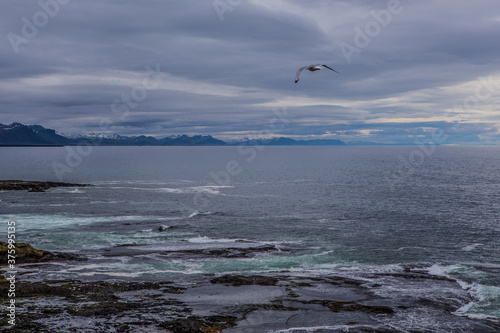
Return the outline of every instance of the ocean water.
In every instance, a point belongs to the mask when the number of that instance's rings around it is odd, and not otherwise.
[[[54,188],[44,193],[30,193],[23,191],[0,192],[0,225],[4,225],[1,235],[6,240],[7,222],[16,221],[16,240],[50,251],[73,252],[91,260],[66,264],[46,264],[42,272],[31,279],[66,279],[99,280],[117,278],[136,280],[185,279],[201,274],[276,272],[317,275],[328,273],[383,280],[384,287],[373,291],[380,294],[433,294],[432,289],[412,288],[380,273],[416,269],[455,279],[473,298],[454,314],[474,318],[500,318],[500,147],[107,147],[53,148],[0,148],[0,178],[86,183],[94,186],[78,188]],[[243,256],[201,256],[199,251],[241,249]]]

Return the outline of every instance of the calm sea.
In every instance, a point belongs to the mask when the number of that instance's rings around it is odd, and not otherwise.
[[[474,301],[463,306],[456,314],[479,318],[500,318],[500,147],[350,147],[114,147],[0,148],[0,178],[88,183],[95,186],[82,188],[54,188],[44,193],[0,192],[0,223],[4,225],[2,236],[6,240],[7,221],[16,221],[16,239],[45,250],[72,252],[89,257],[89,261],[65,265],[48,265],[37,279],[97,279],[120,278],[142,280],[185,278],[205,273],[286,271],[307,274],[331,272],[348,276],[369,272],[397,272],[411,266],[455,279],[473,296]],[[257,247],[274,249],[243,257],[165,257],[164,252]],[[377,293],[403,292],[407,287],[395,283]],[[139,256],[116,250],[127,246],[141,252]],[[433,293],[428,290],[414,290],[413,293]]]

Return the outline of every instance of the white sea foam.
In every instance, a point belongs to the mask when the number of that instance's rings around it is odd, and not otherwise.
[[[101,265],[95,264],[88,264],[90,265],[85,265],[73,267],[66,269],[69,271],[78,271],[90,269],[95,269],[101,267]]]
[[[0,215],[0,221],[16,221],[16,228],[21,231],[36,230],[43,230],[82,225],[86,225],[94,223],[100,223],[126,221],[146,221],[154,219],[161,220],[170,220],[175,218],[164,217],[142,216],[135,215],[123,216],[69,216],[62,214],[7,214],[3,215]]]
[[[137,264],[131,263],[132,258],[128,257],[118,257],[119,262],[109,262],[109,258],[98,258],[93,259],[103,260],[104,264],[89,264],[81,266],[72,267],[62,270],[58,270],[58,273],[73,274],[80,276],[87,276],[104,275],[116,277],[139,277],[145,275],[162,275],[171,273],[178,274],[197,274],[204,273],[204,271],[200,269],[203,263],[184,260],[171,260],[167,262],[158,263],[153,266],[146,264]]]
[[[106,201],[98,200],[96,201],[91,201],[90,204],[114,204],[119,203],[119,201],[113,200]]]
[[[98,257],[93,260],[102,260],[103,264],[90,264],[59,270],[56,272],[66,274],[74,274],[80,276],[86,276],[105,275],[117,277],[139,277],[145,275],[155,275],[162,276],[166,274],[181,274],[185,275],[205,273],[202,262],[195,262],[188,260],[172,260],[166,261],[152,265],[141,263],[142,264],[132,263],[132,257],[124,257],[112,258],[120,261],[110,263],[108,257]],[[156,258],[153,254],[139,256],[142,258]]]
[[[469,245],[462,248],[463,251],[471,251],[477,248],[478,247],[484,245],[481,243],[475,243],[470,245]]]
[[[178,188],[162,188],[158,189],[153,189],[160,192],[175,193],[186,193],[186,191],[182,189]]]
[[[188,218],[192,218],[196,216],[203,215],[210,215],[213,213],[209,211],[205,212],[194,211],[194,212],[189,215]]]
[[[226,188],[231,188],[234,186],[218,186],[206,185],[208,186],[203,186],[191,187],[194,191],[201,192],[205,192],[213,194],[222,194],[219,190],[219,189]]]
[[[475,319],[493,318],[498,319],[500,318],[500,287],[480,284],[481,283],[463,281],[467,278],[474,279],[484,274],[472,268],[460,265],[456,265],[444,266],[436,264],[428,268],[429,274],[443,276],[455,279],[462,289],[467,291],[472,296],[473,300],[459,308],[454,314]],[[457,279],[455,275],[460,275],[463,279]]]
[[[213,238],[206,236],[202,236],[198,236],[189,238],[185,240],[189,243],[196,244],[207,244],[205,245],[215,244],[213,245],[222,244],[234,243],[236,244],[231,246],[245,247],[259,245],[273,245],[277,246],[286,243],[279,241],[258,241],[246,239],[238,238]]]
[[[193,243],[203,244],[210,243],[232,243],[237,242],[242,240],[236,239],[224,239],[226,238],[219,239],[215,239],[205,236],[197,236],[199,237],[195,237],[187,239],[188,242]]]
[[[456,280],[460,284],[461,284],[465,290],[467,287],[467,281],[472,280],[476,280],[484,277],[487,275],[482,271],[475,268],[476,267],[481,267],[481,264],[477,265],[474,263],[470,263],[470,265],[461,264],[449,265],[445,265],[435,264],[427,268],[428,274],[442,276]]]
[[[403,272],[403,267],[396,265],[385,265],[379,266],[367,265],[351,262],[345,262],[339,261],[335,263],[323,264],[311,264],[311,262],[315,260],[309,256],[303,256],[299,258],[302,267],[296,267],[299,265],[293,262],[294,266],[286,270],[297,276],[313,276],[322,277],[334,274],[335,275],[350,278],[368,283],[384,283],[378,279],[386,274]],[[372,290],[376,293],[384,293],[384,296],[391,297],[392,291],[390,290],[384,291],[382,288]],[[280,257],[270,257],[269,260],[278,259]]]
[[[72,204],[49,204],[48,206],[52,207],[56,207],[69,206],[75,206],[78,204],[74,204],[74,203]]]
[[[269,333],[310,333],[308,332],[315,333],[313,332],[328,330],[344,332],[350,332],[351,329],[355,329],[357,328],[364,327],[368,329],[376,329],[372,327],[368,327],[365,325],[353,324],[355,325],[337,325],[331,326],[329,325],[325,326],[303,327],[298,327],[285,329],[275,330],[268,330],[264,332]]]
[[[190,187],[172,188],[168,187],[164,188],[150,189],[147,190],[152,190],[160,192],[172,193],[181,194],[187,194],[202,193],[216,195],[225,195],[218,189],[225,188],[230,188],[233,186],[214,186],[208,185],[206,186],[196,186]]]
[[[64,193],[79,194],[86,193],[85,191],[79,188],[68,188],[58,187],[60,188],[55,188],[50,190],[51,192],[56,193]]]
[[[190,218],[194,217],[200,214],[200,212],[196,211],[192,213],[187,217]]]
[[[104,275],[116,277],[139,277],[148,272],[121,272],[101,271],[95,271],[91,272],[86,272],[80,273],[77,275],[83,276],[87,276]]]
[[[412,249],[419,249],[417,250],[426,249],[423,247],[414,246],[411,246],[407,247],[401,247],[393,251],[402,251]]]
[[[446,265],[448,266],[437,264],[435,264],[427,268],[427,272],[432,275],[443,276],[449,278],[451,278],[450,274],[453,272],[463,271],[461,270],[468,269],[464,266],[458,265]]]
[[[496,269],[500,269],[500,264],[480,262],[463,262],[463,264],[471,267],[478,268]]]
[[[471,295],[474,300],[466,304],[453,313],[454,314],[476,319],[484,319],[491,318],[500,319],[500,287],[494,286],[489,286],[476,283],[471,283],[463,286]]]

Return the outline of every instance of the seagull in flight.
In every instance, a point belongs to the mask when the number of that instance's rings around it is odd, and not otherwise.
[[[338,73],[337,71],[333,69],[326,65],[322,64],[317,64],[313,65],[310,65],[299,68],[299,69],[296,74],[295,79],[295,83],[297,83],[303,70],[308,70],[312,72],[314,71],[321,70],[323,66],[324,67],[327,68],[337,73]]]

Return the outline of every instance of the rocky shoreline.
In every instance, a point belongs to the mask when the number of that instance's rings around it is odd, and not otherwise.
[[[460,293],[460,286],[453,280],[409,268],[403,272],[383,274],[389,279],[403,279],[414,288],[431,283],[435,285],[436,290],[454,290],[454,297],[435,297],[415,300],[410,297],[383,297],[373,291],[381,287],[373,284],[369,277],[351,278],[330,274],[308,276],[289,272],[249,274],[199,275],[177,281],[129,281],[110,279],[105,281],[51,280],[40,281],[35,272],[43,269],[43,262],[52,261],[62,264],[69,261],[83,259],[75,256],[38,250],[27,244],[18,244],[18,263],[22,264],[24,273],[18,274],[16,285],[16,332],[169,332],[180,333],[203,332],[207,333],[224,332],[254,333],[273,332],[408,332],[395,323],[409,319],[415,313],[424,312],[449,321],[449,332],[493,333],[500,331],[500,322],[491,320],[477,320],[452,314],[457,309],[472,300],[466,292]],[[0,297],[3,305],[8,304],[8,280],[0,283]],[[0,331],[7,331],[11,328],[3,317],[0,321]],[[431,332],[415,324],[411,332]],[[6,260],[2,251],[2,264]]]
[[[0,191],[22,190],[26,190],[30,192],[44,192],[49,189],[55,187],[87,187],[93,185],[87,184],[80,184],[70,183],[43,181],[33,181],[11,180],[0,180]]]
[[[43,250],[39,250],[26,243],[15,243],[16,263],[17,264],[37,263],[53,261],[72,260],[86,260],[83,258],[81,258],[74,254],[57,252],[51,252]],[[7,263],[8,243],[0,241],[0,262],[3,264]]]

